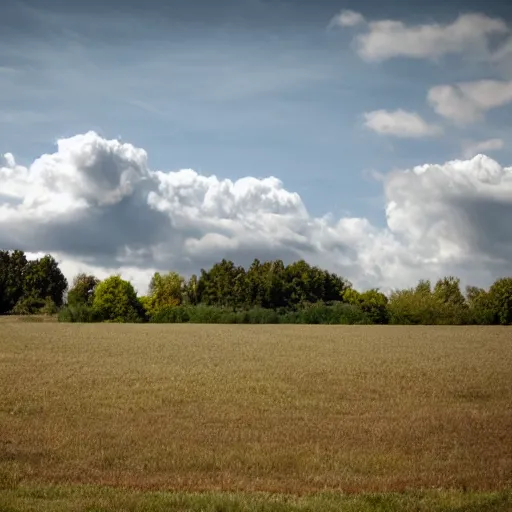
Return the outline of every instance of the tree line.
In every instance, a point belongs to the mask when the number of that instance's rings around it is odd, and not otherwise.
[[[225,259],[187,279],[175,272],[155,273],[150,282],[147,295],[138,297],[131,283],[116,275],[100,280],[92,275],[78,274],[69,286],[55,259],[50,254],[30,262],[22,251],[0,251],[0,314],[59,314],[59,321],[82,322],[105,321],[122,322],[274,323],[452,325],[476,324],[485,325],[497,324],[512,325],[512,278],[497,279],[488,290],[469,286],[462,293],[459,279],[451,276],[441,278],[433,286],[430,281],[422,280],[415,287],[395,290],[387,296],[375,288],[360,293],[345,278],[301,260],[287,265],[280,260],[262,262],[256,258],[248,269]]]

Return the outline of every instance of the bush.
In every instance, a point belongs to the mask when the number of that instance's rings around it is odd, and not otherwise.
[[[162,308],[150,317],[150,323],[184,323],[189,322],[190,316],[188,310],[189,308],[185,306],[177,306],[173,307],[166,307]]]
[[[27,315],[36,314],[40,313],[45,306],[45,300],[36,297],[31,296],[22,298],[18,301],[10,313],[17,315]]]
[[[40,313],[48,316],[57,314],[59,310],[57,306],[51,298],[52,297],[47,297],[44,302],[44,306],[40,309]]]
[[[370,324],[371,320],[367,314],[365,314],[359,306],[348,304],[341,302],[335,302],[331,304],[319,303],[308,304],[302,309],[298,311],[285,313],[280,318],[280,323],[285,324],[314,324],[341,325]]]
[[[59,311],[58,318],[59,323],[60,322],[87,323],[96,322],[101,322],[101,316],[93,307],[82,304],[78,304],[73,306],[67,306],[63,308]]]
[[[242,317],[243,321],[239,321],[236,323],[261,324],[276,324],[280,323],[280,319],[278,313],[274,310],[270,309],[258,308],[254,308],[240,314],[238,315]]]
[[[339,317],[339,324],[348,325],[367,325],[372,323],[371,319],[359,306],[348,304],[343,304],[337,305]]]

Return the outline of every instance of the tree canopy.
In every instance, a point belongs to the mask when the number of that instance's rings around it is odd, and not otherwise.
[[[247,269],[225,259],[187,278],[172,270],[166,273],[157,272],[152,276],[147,295],[139,298],[131,283],[116,275],[102,281],[92,275],[81,273],[75,277],[66,297],[67,282],[56,260],[50,255],[29,261],[22,250],[9,251],[1,250],[0,255],[0,314],[53,313],[65,304],[66,312],[61,316],[72,321],[143,321],[157,318],[178,321],[200,317],[210,321],[229,318],[233,321],[275,322],[279,321],[313,323],[442,324],[512,324],[512,277],[498,278],[488,290],[468,285],[462,293],[459,279],[453,276],[441,277],[434,285],[428,280],[420,280],[415,287],[395,290],[387,296],[376,288],[359,292],[345,278],[301,260],[286,265],[282,260],[262,261],[255,259]]]

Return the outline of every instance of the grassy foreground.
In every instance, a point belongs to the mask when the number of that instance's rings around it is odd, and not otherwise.
[[[0,324],[0,510],[182,510],[228,511],[277,510],[438,510],[443,511],[512,510],[509,491],[512,487],[512,343],[509,329],[496,327],[457,327],[140,325],[29,323],[12,321]],[[153,493],[167,490],[184,494]]]
[[[512,510],[512,494],[506,492],[484,493],[473,493],[430,491],[430,492],[346,495],[331,493],[326,493],[303,497],[282,495],[229,493],[206,493],[198,494],[188,493],[142,492],[87,486],[61,487],[34,487],[0,491],[0,511],[5,512],[62,512],[67,511],[82,512],[111,512],[121,510],[135,512],[307,512],[414,512],[504,512]]]

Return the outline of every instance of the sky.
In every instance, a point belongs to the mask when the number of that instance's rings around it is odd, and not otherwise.
[[[376,287],[386,290],[414,285],[419,279],[458,275],[464,284],[488,286],[495,278],[511,274],[512,248],[512,6],[500,1],[417,1],[413,2],[264,0],[117,1],[3,0],[0,21],[0,247],[56,256],[69,280],[79,271],[93,272],[101,278],[118,271],[143,293],[153,271],[175,270],[187,276],[225,257],[247,266],[255,257],[290,262],[301,258],[345,276],[360,289]]]

